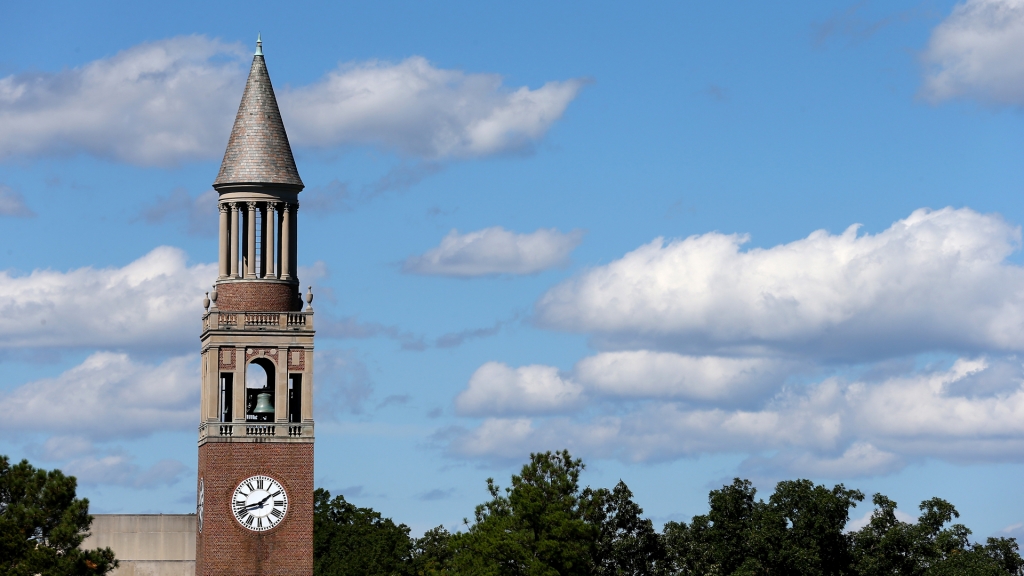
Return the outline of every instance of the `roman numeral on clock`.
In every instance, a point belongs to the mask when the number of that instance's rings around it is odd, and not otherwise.
[[[279,510],[275,508],[271,512],[275,517],[280,518],[283,516],[283,513]]]
[[[284,505],[284,501],[282,500],[274,500],[274,506],[282,506]]]
[[[257,488],[261,490],[263,489],[263,486],[264,482],[262,478],[258,479],[257,480]]]
[[[245,523],[246,525],[251,527],[253,523],[254,518],[250,513],[246,518]]]

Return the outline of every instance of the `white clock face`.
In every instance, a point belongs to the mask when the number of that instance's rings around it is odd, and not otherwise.
[[[199,488],[197,496],[197,526],[200,533],[202,533],[204,513],[204,482],[203,478],[200,478]]]
[[[275,527],[285,516],[288,504],[286,492],[279,482],[267,476],[259,475],[248,478],[241,483],[234,492],[231,503],[233,514],[242,526],[254,531],[264,531]]]

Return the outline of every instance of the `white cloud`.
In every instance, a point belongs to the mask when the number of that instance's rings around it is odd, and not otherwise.
[[[145,489],[165,485],[173,485],[190,469],[175,459],[162,459],[148,468],[143,468],[136,464],[133,457],[123,454],[109,454],[100,456],[86,456],[72,460],[63,468],[64,472],[75,477],[81,484],[92,485],[103,484]]]
[[[455,403],[458,413],[462,415],[474,415],[529,414],[558,412],[573,408],[581,402],[582,386],[560,376],[555,367],[536,365],[513,368],[499,362],[488,362],[476,370],[470,379],[468,388],[457,396]]]
[[[575,377],[592,391],[611,396],[629,398],[670,398],[703,401],[748,400],[778,387],[787,375],[789,364],[778,360],[759,358],[727,358],[711,356],[685,356],[673,353],[639,350],[635,351],[606,352],[580,360],[575,369]]]
[[[424,58],[415,56],[396,64],[374,61],[340,67],[315,84],[282,92],[280,97],[283,114],[295,142],[302,145],[331,146],[354,144],[375,144],[411,155],[428,158],[480,156],[522,149],[542,137],[554,122],[558,120],[585,83],[581,80],[552,81],[535,90],[524,87],[513,89],[505,87],[500,76],[493,74],[474,74],[436,68]]]
[[[857,225],[836,236],[819,229],[804,239],[769,248],[740,251],[748,237],[713,233],[665,242],[661,237],[613,262],[591,270],[548,291],[536,304],[538,320],[547,327],[595,334],[600,345],[615,348],[669,348],[686,352],[766,356],[780,354],[829,359],[864,359],[890,357],[931,350],[1024,351],[1024,269],[1005,260],[1020,246],[1020,231],[997,216],[979,214],[971,210],[947,208],[939,211],[919,210],[880,233],[858,235]]]
[[[846,525],[846,532],[852,532],[857,531],[870,523],[872,515],[876,509],[869,509],[860,518],[851,518]],[[897,508],[894,512],[896,520],[910,524],[915,524],[919,518],[908,514]]]
[[[222,155],[238,104],[245,76],[243,64],[246,51],[236,44],[227,44],[200,36],[187,36],[141,44],[83,66],[54,73],[27,73],[0,78],[0,158],[16,155],[50,155],[82,152],[101,157],[142,165],[171,165],[183,160],[215,158]]]
[[[590,456],[611,457],[629,461],[661,461],[712,453],[748,454],[744,468],[836,478],[882,474],[900,469],[909,461],[925,458],[939,458],[951,461],[1024,461],[1024,369],[1015,358],[1002,359],[960,359],[947,369],[924,371],[874,382],[862,381],[845,382],[833,377],[809,386],[788,386],[756,409],[699,408],[680,403],[655,400],[596,413],[581,411],[575,417],[533,418],[490,418],[474,429],[448,432],[449,451],[463,457],[518,458],[532,451],[566,447]],[[1013,366],[1016,374],[997,390],[983,384],[984,374],[1002,366]]]
[[[186,254],[177,248],[160,247],[122,268],[82,268],[65,272],[37,270],[23,277],[0,271],[0,347],[110,347],[155,348],[168,346],[179,349],[194,344],[202,309],[203,294],[216,278],[216,265],[210,264],[186,265]]]
[[[923,55],[923,60],[927,67],[923,89],[924,95],[935,101],[961,97],[973,98],[985,102],[1001,104],[1024,105],[1024,61],[1019,57],[1024,51],[1024,0],[969,0],[956,6],[950,15],[933,30],[928,46]]]
[[[23,217],[30,217],[35,216],[34,212],[26,205],[22,195],[8,186],[0,184],[0,216]]]
[[[54,73],[23,73],[0,78],[0,159],[16,156],[45,156],[82,153],[134,164],[166,166],[197,159],[218,159],[223,153],[242,91],[251,49],[195,35],[140,44],[108,57]],[[312,85],[278,89],[279,103],[293,146],[331,147],[368,144],[426,159],[463,158],[524,150],[542,137],[584,86],[581,80],[552,81],[536,89],[505,86],[497,74],[473,74],[437,68],[419,56],[397,63],[371,62],[342,66]]]
[[[199,398],[199,376],[198,363],[193,355],[170,358],[157,366],[134,361],[125,354],[98,352],[91,355],[81,364],[57,376],[28,383],[0,396],[0,429],[9,434],[39,432],[77,436],[86,439],[132,438],[164,430],[190,430],[197,425]],[[57,448],[47,445],[47,452],[54,452]]]
[[[531,274],[568,263],[569,254],[581,243],[583,232],[578,230],[563,234],[555,229],[539,229],[532,233],[519,234],[500,227],[492,227],[460,235],[456,229],[444,237],[440,245],[419,256],[410,257],[403,263],[403,271],[416,274],[467,277],[503,274]]]

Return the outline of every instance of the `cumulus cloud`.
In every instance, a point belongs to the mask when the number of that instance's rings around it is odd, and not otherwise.
[[[505,87],[500,76],[493,74],[468,74],[461,71],[436,68],[424,58],[415,56],[398,63],[372,62],[342,66],[314,84],[283,92],[281,98],[282,112],[297,143],[318,146],[333,146],[351,144],[375,144],[411,155],[428,158],[480,156],[522,149],[543,136],[584,86],[583,80],[551,81],[536,89]]]
[[[163,459],[146,468],[139,466],[133,457],[125,454],[109,454],[98,456],[92,455],[74,459],[64,466],[65,473],[76,477],[80,483],[87,485],[107,484],[142,489],[173,485],[190,469],[176,459]]]
[[[1024,63],[1019,56],[1024,50],[1024,0],[968,0],[955,6],[951,14],[934,29],[926,49],[922,56],[926,69],[923,90],[924,95],[934,101],[964,97],[997,104],[1024,105]]]
[[[737,453],[750,455],[743,469],[838,478],[889,473],[916,459],[932,457],[955,461],[1024,461],[1024,369],[1017,358],[997,358],[959,359],[948,368],[921,371],[875,382],[830,378],[810,386],[787,386],[756,409],[701,408],[679,402],[649,401],[627,411],[546,418],[489,418],[473,429],[449,430],[444,435],[451,453],[465,457],[520,458],[529,452],[566,446],[587,455],[635,461],[659,461],[710,453]],[[987,371],[1005,374],[1009,368],[1014,375],[997,387],[983,385]]]
[[[580,360],[575,369],[576,378],[594,392],[620,398],[672,398],[700,401],[749,400],[779,387],[788,375],[791,363],[766,358],[729,358],[710,356],[686,356],[673,353],[638,350],[602,353]]]
[[[836,236],[820,229],[802,240],[769,248],[740,249],[749,237],[715,232],[668,242],[661,237],[609,264],[595,268],[546,292],[535,305],[540,325],[562,330],[591,333],[600,346],[615,348],[665,348],[691,353],[769,356],[777,354],[824,359],[860,360],[898,356],[932,350],[963,352],[1024,350],[1024,269],[1006,260],[1020,245],[1021,231],[997,216],[980,214],[968,209],[920,210],[876,234],[858,234],[857,224]]]
[[[569,374],[548,366],[509,367],[494,361],[483,366],[455,402],[460,414],[485,418],[474,426],[443,429],[435,438],[455,457],[521,460],[528,452],[566,447],[584,456],[648,462],[726,453],[746,456],[738,472],[762,477],[798,475],[839,478],[893,473],[912,462],[933,458],[954,462],[1024,462],[1024,355],[1018,356],[1024,343],[1024,269],[1008,259],[1020,247],[1021,231],[997,216],[950,208],[917,211],[877,234],[860,234],[856,225],[837,235],[820,230],[790,244],[744,250],[745,236],[710,233],[674,241],[658,240],[552,288],[536,303],[536,316],[542,326],[590,334],[601,351],[580,360]],[[536,374],[533,386],[524,385],[526,369]]]
[[[0,216],[23,217],[31,217],[36,215],[26,204],[22,195],[8,186],[0,184]]]
[[[138,362],[123,353],[98,352],[91,355],[81,364],[57,376],[28,383],[0,396],[0,429],[9,434],[31,432],[71,435],[90,440],[136,437],[164,430],[190,430],[196,425],[199,401],[199,372],[197,359],[191,355],[171,358],[157,365]]]
[[[222,156],[240,98],[251,51],[239,45],[194,35],[141,44],[84,65],[54,73],[38,72],[15,74],[0,79],[0,159],[16,156],[46,156],[81,153],[133,164],[166,166],[197,159],[215,159]],[[412,57],[398,63],[370,62],[341,66],[311,85],[277,90],[280,106],[293,145],[319,147],[374,145],[428,160],[471,157],[525,150],[544,136],[585,84],[581,80],[551,81],[536,89],[506,86],[496,74],[475,74],[437,68],[421,57]]]
[[[223,153],[245,79],[244,63],[246,51],[237,44],[228,44],[197,35],[144,43],[83,66],[54,73],[25,73],[0,78],[0,158],[16,155],[56,155],[82,152],[100,157],[142,165],[170,165],[185,160],[215,158]]]
[[[216,278],[215,264],[187,265],[185,252],[171,247],[158,247],[139,259],[121,268],[82,268],[66,272],[38,270],[24,276],[0,271],[0,347],[104,347],[149,348],[169,347],[180,349],[194,344],[202,311],[202,296]]]
[[[414,274],[468,277],[504,274],[531,274],[568,263],[569,254],[582,242],[583,232],[578,230],[563,234],[555,229],[539,229],[532,233],[516,233],[500,227],[493,227],[463,234],[454,229],[444,237],[440,245],[419,256],[410,257],[403,263],[403,271]]]
[[[513,368],[499,362],[488,362],[475,371],[466,390],[459,394],[455,403],[459,415],[489,415],[560,412],[580,404],[583,389],[580,385],[562,377],[555,367],[536,365]]]

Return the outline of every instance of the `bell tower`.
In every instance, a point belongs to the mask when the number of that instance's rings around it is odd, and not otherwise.
[[[198,470],[196,576],[310,576],[313,571],[313,336],[312,293],[307,294],[304,312],[296,270],[298,193],[303,190],[262,52],[260,39],[220,170],[212,187],[219,193],[219,276],[205,304],[201,336],[202,382]]]

